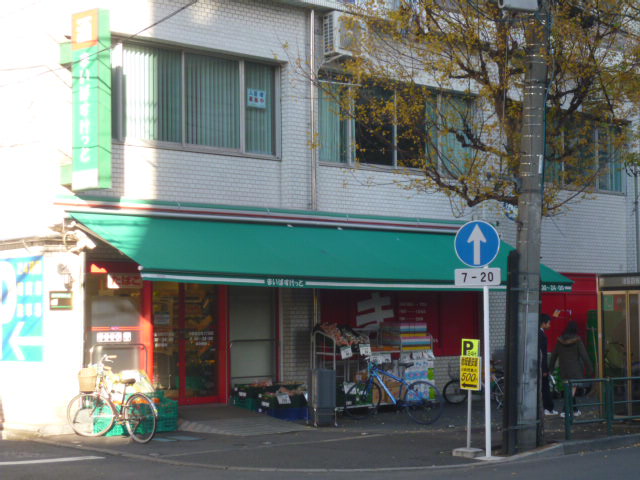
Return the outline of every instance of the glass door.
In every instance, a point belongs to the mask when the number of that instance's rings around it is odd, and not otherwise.
[[[628,343],[629,347],[630,376],[636,377],[640,376],[640,294],[632,291],[629,295],[629,339]],[[631,397],[634,402],[640,401],[640,381],[632,381],[627,387],[630,391]],[[640,411],[640,402],[632,404],[633,415],[638,415]]]
[[[180,284],[172,282],[159,282],[154,285],[153,301],[155,346],[154,351],[155,372],[154,381],[158,389],[165,390],[167,396],[179,400],[180,404],[188,404],[226,401],[227,380],[226,371],[226,312],[224,287],[201,284]]]
[[[628,315],[632,309],[638,317],[638,307],[637,298],[628,305],[626,293],[603,293],[602,297],[603,355],[604,377],[629,377],[628,363],[629,359],[628,355],[629,351]],[[615,413],[624,415],[628,414],[628,404],[626,404],[630,398],[629,381],[618,381],[613,386],[614,402],[619,402],[615,408]]]

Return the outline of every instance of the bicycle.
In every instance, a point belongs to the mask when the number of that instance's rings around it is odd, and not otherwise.
[[[122,379],[116,382],[123,384],[122,395],[118,402],[112,395],[114,392],[107,377],[107,371],[111,369],[103,363],[112,362],[116,355],[104,355],[95,366],[95,379],[93,391],[83,391],[70,401],[67,408],[67,418],[71,427],[76,434],[89,437],[96,437],[106,434],[115,424],[124,425],[131,438],[138,443],[147,443],[154,437],[157,427],[157,410],[151,399],[142,393],[134,393],[127,397],[127,388],[136,383],[135,379]]]
[[[383,369],[376,363],[369,359],[367,368],[368,376],[367,380],[354,383],[346,392],[344,412],[348,416],[355,419],[362,419],[377,412],[382,398],[383,389],[397,408],[404,409],[408,415],[414,422],[425,425],[433,423],[441,416],[443,408],[443,402],[441,393],[433,383],[426,381],[419,380],[409,384],[405,379]],[[384,381],[383,376],[400,383],[400,391],[397,398]],[[412,367],[413,363],[400,363],[399,366],[406,368]]]
[[[491,362],[490,381],[491,388],[490,395],[491,400],[495,401],[499,409],[503,408],[505,391],[504,378],[504,372],[496,367],[498,362],[492,360]],[[463,402],[467,399],[469,390],[460,389],[460,378],[454,377],[446,384],[443,390],[444,399],[451,404],[458,404]],[[482,388],[480,394],[484,389],[484,381],[482,381]]]

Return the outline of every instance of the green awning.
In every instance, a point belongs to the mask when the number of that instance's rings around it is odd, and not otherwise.
[[[290,224],[225,221],[123,214],[71,212],[72,216],[101,238],[141,265],[142,276],[145,280],[308,288],[428,290],[457,289],[474,290],[468,287],[462,288],[454,286],[454,269],[467,267],[457,257],[454,250],[454,234],[440,233]],[[557,291],[571,290],[572,280],[546,267],[542,266],[542,281]],[[498,257],[490,266],[500,267],[506,280],[506,258],[511,247],[503,243]]]

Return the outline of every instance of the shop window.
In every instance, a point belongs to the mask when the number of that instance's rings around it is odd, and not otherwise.
[[[111,262],[100,265],[92,264],[85,281],[86,297],[86,316],[89,333],[85,363],[96,363],[102,354],[118,355],[112,367],[115,372],[131,369],[151,371],[148,346],[147,329],[142,313],[142,280],[135,264]]]
[[[163,48],[134,44],[126,44],[114,50],[113,88],[114,136],[119,139],[169,142],[268,155],[276,155],[276,67],[269,65]]]

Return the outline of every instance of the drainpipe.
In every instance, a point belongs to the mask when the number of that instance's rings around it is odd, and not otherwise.
[[[309,34],[310,38],[309,55],[310,83],[310,118],[311,172],[311,210],[315,211],[318,209],[317,180],[317,170],[318,164],[316,143],[317,139],[316,112],[317,87],[316,84],[317,76],[315,58],[315,23],[316,21],[314,9],[310,9],[309,20]]]
[[[640,214],[638,210],[639,208],[639,195],[638,188],[639,190],[638,179],[638,171],[634,176],[634,207],[635,213],[636,245],[636,272],[640,272]]]
[[[317,77],[315,57],[315,23],[316,21],[314,9],[310,9],[309,18],[309,58],[310,80],[310,107],[309,112],[310,116],[311,176],[311,210],[318,211],[317,176],[317,171],[318,163],[316,143],[317,139],[316,112],[317,87],[316,83]],[[319,306],[318,291],[314,288],[312,292],[313,301],[312,312],[312,328],[320,323],[319,316]],[[315,359],[316,358],[312,358],[310,364],[313,368]]]

